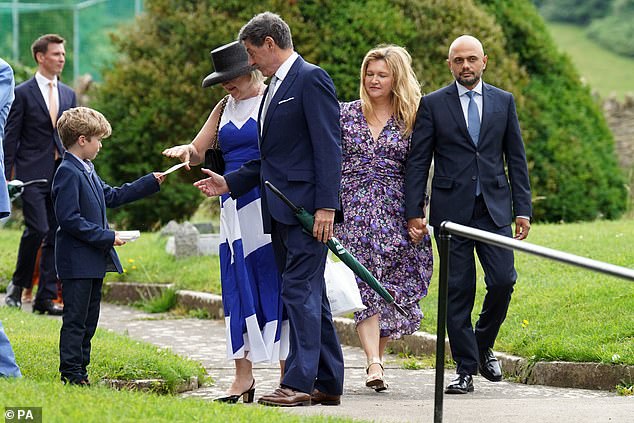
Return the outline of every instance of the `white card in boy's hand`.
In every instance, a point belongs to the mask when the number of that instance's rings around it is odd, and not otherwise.
[[[117,231],[118,238],[125,242],[134,241],[140,237],[140,231],[138,230],[133,230],[129,231]]]
[[[188,161],[178,164],[175,165],[163,172],[163,175],[166,175],[175,171],[189,164],[189,161]]]

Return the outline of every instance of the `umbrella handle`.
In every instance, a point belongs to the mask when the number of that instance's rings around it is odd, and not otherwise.
[[[290,208],[291,208],[294,213],[296,213],[300,212],[300,208],[298,207],[294,204],[280,191],[272,184],[271,184],[268,180],[264,182],[265,186],[269,189],[279,198]]]
[[[36,179],[34,180],[28,181],[23,183],[22,186],[23,187],[28,186],[32,184],[35,184],[48,183],[48,180],[46,179]]]
[[[390,304],[403,316],[407,318],[411,317],[406,313],[406,312],[398,303],[394,302]]]

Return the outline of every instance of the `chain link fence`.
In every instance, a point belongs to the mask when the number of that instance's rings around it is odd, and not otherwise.
[[[128,23],[143,11],[143,0],[33,0],[23,1],[0,1],[0,56],[10,61],[28,66],[35,67],[30,47],[33,41],[41,35],[49,33],[57,33],[66,39],[66,64],[61,79],[71,84],[77,83],[81,75],[91,80],[101,81],[101,69],[110,62],[115,53],[108,34],[114,31],[122,24]]]

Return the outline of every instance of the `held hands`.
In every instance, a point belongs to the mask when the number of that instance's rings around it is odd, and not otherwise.
[[[229,192],[229,188],[224,177],[221,175],[217,174],[206,168],[202,168],[201,171],[210,177],[197,181],[193,185],[196,187],[204,194],[208,197],[218,196]]]
[[[193,146],[190,144],[184,144],[165,149],[162,153],[164,156],[172,158],[177,158],[181,160],[181,162],[186,162],[191,161],[192,151]],[[185,167],[187,170],[191,170],[191,169],[188,163]]]
[[[324,209],[317,209],[314,216],[313,235],[318,241],[325,243],[333,236],[334,236],[334,232],[333,228],[335,212],[334,210]]]
[[[515,222],[515,234],[514,239],[521,240],[526,239],[528,235],[530,228],[530,220],[525,218],[520,217],[516,217]]]
[[[419,217],[420,218],[412,218],[408,219],[407,227],[410,238],[413,243],[418,243],[422,241],[423,237],[429,233],[427,226],[427,219]]]

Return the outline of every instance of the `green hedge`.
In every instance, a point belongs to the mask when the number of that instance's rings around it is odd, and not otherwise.
[[[624,10],[602,19],[593,21],[587,30],[588,37],[594,40],[605,48],[618,54],[627,56],[634,57],[634,2],[633,0],[630,9]]]
[[[6,60],[12,68],[14,73],[15,84],[17,85],[21,83],[34,76],[35,72],[36,72],[36,68],[31,66],[26,66],[18,62],[15,62],[8,58],[4,58],[5,62]]]
[[[610,13],[612,4],[615,0],[535,0],[532,2],[537,4],[542,14],[546,19],[554,21],[573,23],[581,25],[585,25],[595,19],[604,17]]]
[[[518,59],[530,76],[530,82],[523,90],[525,104],[518,110],[527,146],[534,203],[534,215],[536,219],[548,221],[569,221],[590,220],[602,217],[611,219],[619,217],[626,208],[627,195],[624,176],[617,164],[614,149],[614,141],[601,112],[592,97],[588,87],[583,86],[569,59],[558,52],[543,22],[530,3],[520,0],[491,0],[478,2],[491,12],[505,32],[508,52],[518,55]]]
[[[147,0],[145,14],[124,32],[112,38],[122,55],[105,74],[95,104],[113,123],[113,136],[105,142],[96,164],[100,173],[110,183],[121,183],[146,172],[164,168],[171,164],[159,154],[165,147],[191,140],[205,120],[211,108],[224,95],[220,87],[204,90],[200,88],[201,79],[211,71],[210,49],[235,39],[240,27],[255,14],[265,10],[276,11],[289,23],[297,51],[310,61],[320,64],[332,75],[341,101],[358,98],[358,76],[360,64],[367,50],[380,43],[396,43],[407,47],[412,54],[415,68],[424,92],[430,92],[449,83],[452,78],[446,64],[447,48],[454,37],[470,32],[482,40],[490,60],[484,79],[515,94],[526,144],[535,199],[535,218],[548,221],[593,219],[599,216],[618,217],[626,207],[623,179],[614,159],[613,141],[600,112],[567,59],[558,53],[531,1],[385,0],[322,0],[284,1],[264,0],[256,4],[242,0],[185,2],[173,0]],[[198,171],[170,174],[159,195],[109,214],[124,225],[143,229],[168,220],[189,217],[202,197],[189,183],[201,176]]]

